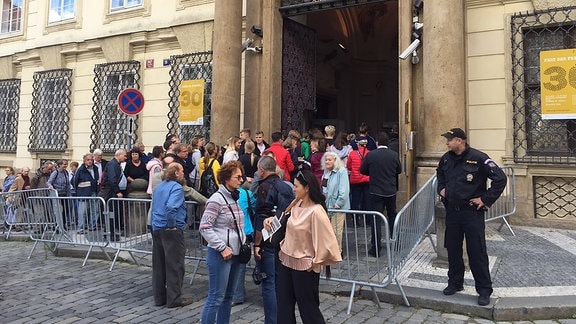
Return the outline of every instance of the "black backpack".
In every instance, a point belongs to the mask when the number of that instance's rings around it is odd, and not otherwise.
[[[213,194],[219,190],[212,167],[215,160],[214,158],[206,169],[202,174],[200,178],[200,193],[204,196],[208,198]]]

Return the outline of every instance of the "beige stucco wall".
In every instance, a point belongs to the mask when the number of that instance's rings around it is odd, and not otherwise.
[[[138,136],[150,152],[153,145],[162,145],[167,123],[170,66],[163,66],[162,61],[174,55],[212,50],[214,6],[213,0],[164,0],[161,6],[157,2],[145,0],[143,8],[109,15],[107,8],[108,1],[77,1],[77,19],[71,22],[47,26],[48,1],[27,1],[24,31],[20,34],[0,36],[0,57],[4,66],[11,67],[3,71],[2,78],[21,78],[21,88],[17,149],[16,154],[0,153],[0,162],[5,165],[38,167],[40,158],[81,160],[83,155],[89,151],[92,120],[94,65],[123,60],[135,60],[141,63],[139,84],[145,98],[145,107],[139,118]],[[65,153],[32,153],[28,151],[34,73],[57,68],[73,69],[68,148]],[[146,68],[147,59],[154,59],[154,68]]]
[[[467,118],[469,137],[471,145],[484,151],[500,164],[513,166],[516,176],[517,212],[511,219],[512,223],[529,225],[568,228],[576,228],[576,219],[568,217],[560,219],[551,214],[545,219],[534,217],[533,176],[566,177],[576,177],[576,171],[569,167],[537,165],[521,165],[513,162],[512,86],[511,65],[510,16],[516,13],[574,5],[572,1],[556,1],[540,0],[518,1],[468,0],[466,23],[467,47],[467,91],[468,95]]]

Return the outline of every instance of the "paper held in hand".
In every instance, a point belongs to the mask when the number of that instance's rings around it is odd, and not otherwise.
[[[277,217],[273,217],[271,222],[270,224],[271,230],[269,231],[265,228],[262,229],[262,236],[264,241],[267,241],[274,233],[278,231],[282,226],[279,219]]]

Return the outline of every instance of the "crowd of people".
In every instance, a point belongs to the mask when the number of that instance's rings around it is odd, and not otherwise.
[[[298,305],[302,323],[324,323],[319,303],[319,278],[323,267],[329,277],[329,266],[342,261],[344,222],[364,227],[363,221],[337,210],[374,210],[386,215],[391,234],[396,214],[396,196],[401,165],[399,160],[397,127],[371,137],[367,125],[363,123],[356,134],[338,131],[331,125],[302,134],[295,130],[271,133],[269,145],[262,131],[256,132],[253,140],[249,129],[242,129],[239,136],[231,136],[223,147],[196,135],[188,144],[181,143],[177,135],[169,134],[162,146],[154,146],[149,154],[141,143],[128,151],[119,148],[108,162],[100,149],[84,154],[82,164],[62,159],[55,162],[47,161],[31,176],[29,166],[18,170],[7,166],[2,191],[10,193],[30,189],[47,188],[56,190],[59,196],[126,198],[139,181],[152,199],[149,221],[153,242],[153,269],[152,282],[154,301],[157,306],[178,307],[193,303],[192,298],[183,297],[181,291],[185,269],[184,259],[186,250],[183,231],[199,222],[199,231],[206,243],[209,284],[208,296],[202,314],[202,323],[229,323],[232,305],[244,303],[246,266],[239,258],[246,243],[251,243],[256,264],[252,278],[260,287],[266,323],[296,323],[294,306]],[[468,147],[464,130],[456,128],[444,133],[449,151],[443,156],[438,168],[438,191],[448,211],[446,239],[449,257],[449,283],[443,294],[451,295],[463,289],[462,239],[465,234],[480,305],[487,305],[492,292],[484,238],[483,210],[497,199],[506,184],[506,178],[498,166],[484,154]],[[87,199],[70,206],[64,206],[65,228],[80,235],[96,229],[102,216],[94,202]],[[380,257],[382,241],[382,220],[376,216],[371,223],[369,256]],[[6,203],[4,226],[23,223],[23,215]],[[122,216],[119,212],[111,229],[110,240],[118,240],[124,233]],[[185,200],[195,200],[200,207],[191,212],[185,205]],[[274,234],[276,220],[285,229]],[[489,190],[485,186],[487,177],[495,184]],[[465,165],[459,165],[465,155]]]
[[[343,259],[343,233],[345,220],[357,226],[369,225],[338,210],[374,210],[386,215],[391,233],[396,215],[396,196],[401,165],[399,160],[397,127],[371,136],[367,125],[363,123],[356,134],[338,131],[331,125],[302,134],[293,129],[287,133],[275,132],[270,135],[270,144],[264,140],[264,132],[257,131],[253,140],[249,129],[242,129],[239,136],[233,136],[222,146],[206,141],[203,136],[196,136],[187,144],[181,143],[177,135],[169,134],[162,146],[154,146],[149,154],[141,143],[127,151],[119,148],[108,162],[100,149],[84,154],[82,164],[62,159],[55,162],[47,161],[31,176],[29,167],[22,167],[18,172],[12,167],[7,167],[2,191],[9,192],[41,188],[55,189],[59,196],[117,198],[128,197],[136,183],[142,183],[146,194],[152,198],[149,220],[153,241],[153,269],[152,282],[154,301],[157,306],[178,307],[190,304],[194,300],[181,295],[184,273],[185,245],[183,231],[199,221],[199,231],[206,242],[209,285],[208,296],[202,314],[202,323],[229,323],[232,305],[244,303],[246,266],[239,258],[244,244],[251,243],[256,266],[253,275],[254,282],[260,285],[266,323],[296,323],[294,306],[298,305],[302,323],[324,323],[319,303],[319,280],[322,269],[336,263]],[[72,206],[64,206],[66,230],[75,230],[78,236],[97,228],[101,213],[91,200],[83,200]],[[452,235],[452,223],[448,222],[447,240],[454,241],[449,248],[450,267],[449,284],[443,294],[451,295],[462,289],[461,237]],[[480,297],[479,304],[487,305],[491,291],[490,277],[486,272],[485,252],[471,258],[475,276]],[[380,257],[383,221],[377,217],[371,223],[369,256]],[[458,128],[445,134],[450,152],[468,152],[465,133]],[[501,170],[492,161],[478,153],[486,167],[487,176],[504,186]],[[499,187],[488,192],[491,199],[484,201],[478,196],[471,199],[469,210],[482,210],[499,196]],[[123,215],[116,215],[109,240],[118,240],[124,233]],[[271,231],[274,220],[284,220],[282,238],[277,242],[263,235]],[[23,223],[22,214],[6,211],[5,225]],[[450,182],[442,180],[438,193],[447,201]],[[439,166],[439,179],[448,179],[449,169],[443,167],[448,160],[444,157]],[[195,200],[202,207],[191,212],[185,205],[185,200]],[[473,233],[482,239],[482,228],[464,228],[467,237]],[[485,244],[471,250],[485,250]],[[453,207],[447,204],[450,218]],[[454,138],[462,140],[453,146]]]

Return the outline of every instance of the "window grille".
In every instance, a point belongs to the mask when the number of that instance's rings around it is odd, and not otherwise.
[[[29,150],[33,152],[43,151],[51,151],[62,152],[66,150],[68,137],[71,96],[71,83],[72,69],[58,69],[33,73],[33,92],[29,141]]]
[[[210,137],[211,105],[212,73],[212,52],[198,52],[200,53],[171,56],[170,61],[171,66],[170,73],[169,108],[167,129],[169,133],[178,134],[182,143],[189,143],[195,135],[200,135],[205,137],[208,141]],[[203,125],[179,125],[180,89],[180,85],[183,80],[193,80],[195,79],[204,79],[204,112]]]
[[[576,19],[576,7],[553,9],[531,13],[519,13],[511,17],[513,102],[514,148],[514,161],[522,163],[551,164],[559,164],[572,165],[576,164],[576,120],[543,120],[541,110],[540,74],[539,55],[541,51],[565,49],[576,47],[576,29],[574,23]],[[575,84],[576,80],[571,81]]]
[[[128,116],[119,110],[117,100],[121,91],[127,88],[132,88],[139,89],[139,83],[140,77],[139,73],[140,65],[139,61],[121,62],[100,64],[95,67],[92,125],[91,143],[90,148],[92,150],[99,148],[103,151],[109,153],[113,153],[120,148],[128,149],[137,142],[138,116]]]
[[[7,153],[12,153],[16,152],[18,119],[20,92],[20,79],[10,79],[8,80],[0,80],[0,152]]]
[[[3,0],[2,3],[0,25],[0,34],[10,33],[22,30],[23,4],[23,0]]]

